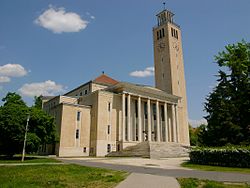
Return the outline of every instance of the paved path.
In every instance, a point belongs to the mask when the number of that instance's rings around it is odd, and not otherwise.
[[[159,168],[162,167],[152,165],[152,166],[145,165],[143,166],[133,166],[137,164],[123,165],[118,163],[121,162],[118,160],[116,164],[107,163],[109,159],[106,160],[106,163],[97,161],[101,159],[96,158],[92,160],[84,158],[75,159],[69,158],[61,158],[60,160],[66,163],[72,163],[87,166],[104,168],[116,170],[121,170],[126,171],[131,173],[135,173],[148,174],[162,176],[175,177],[184,177],[189,178],[189,177],[202,179],[206,179],[218,181],[231,182],[246,182],[250,183],[250,174],[239,173],[225,172],[206,171],[194,170],[184,168],[176,166],[176,170],[174,167],[168,168]],[[148,159],[148,164],[150,164],[152,160]],[[134,162],[133,159],[132,162]]]
[[[128,176],[128,178],[121,182],[116,188],[180,188],[180,186],[176,179],[172,177],[166,177],[153,175],[145,174],[132,173],[132,174]]]

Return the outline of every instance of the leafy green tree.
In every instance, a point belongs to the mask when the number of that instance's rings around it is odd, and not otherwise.
[[[38,105],[33,107],[28,108],[22,99],[21,96],[15,93],[8,93],[3,100],[4,104],[0,108],[0,154],[5,154],[12,155],[16,153],[20,153],[22,150],[26,124],[27,118],[27,114],[30,113],[30,118],[27,137],[27,146],[26,152],[37,152],[40,146],[46,144],[53,144],[56,140],[56,133],[55,129],[54,118],[46,114]]]
[[[40,97],[35,96],[34,99],[34,107],[40,109],[42,109],[42,95],[38,96]]]
[[[8,93],[5,98],[3,98],[4,105],[0,108],[0,152],[3,154],[7,154],[12,155],[16,153],[21,151],[24,138],[24,134],[28,110],[28,108],[20,96],[15,93]]]
[[[201,135],[202,143],[209,146],[221,146],[229,144],[239,145],[240,144],[250,144],[250,44],[243,41],[236,44],[226,46],[226,50],[218,54],[215,59],[220,68],[218,75],[218,84],[206,99],[205,110],[208,114],[206,117],[208,124],[205,130],[204,128]]]
[[[29,133],[35,133],[35,135],[28,135],[28,140],[30,140],[32,144],[29,148],[29,146],[27,142],[27,148],[31,149],[29,150],[32,151],[37,151],[41,145],[47,144],[51,144],[55,143],[57,137],[56,136],[56,131],[53,117],[47,114],[41,109],[39,109],[35,107],[31,107],[30,110],[31,116],[29,124]]]
[[[190,124],[189,127],[189,131],[190,145],[193,146],[197,146],[198,138],[197,134],[196,133],[196,128],[193,128]]]
[[[206,125],[205,124],[201,124],[201,125],[195,128],[190,125],[189,126],[190,145],[193,146],[201,146],[202,144],[202,140],[200,139],[201,135],[205,129]]]

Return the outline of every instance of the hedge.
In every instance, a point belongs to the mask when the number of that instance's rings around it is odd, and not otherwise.
[[[210,165],[218,166],[233,167],[250,168],[250,147],[225,147],[221,148],[192,148],[189,154],[190,158],[190,162],[195,164]]]

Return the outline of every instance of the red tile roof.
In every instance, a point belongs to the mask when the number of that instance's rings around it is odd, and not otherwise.
[[[101,75],[93,80],[93,82],[99,83],[103,84],[114,85],[118,83],[119,82],[115,80],[108,76],[104,74]]]

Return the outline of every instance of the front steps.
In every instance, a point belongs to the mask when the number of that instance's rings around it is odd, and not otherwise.
[[[126,148],[121,151],[116,152],[112,152],[106,155],[108,157],[140,157],[149,158],[150,156],[150,150],[148,142],[141,142],[141,143],[131,146],[126,147]]]
[[[158,142],[151,142],[149,143],[150,147],[150,158],[168,158],[181,157],[185,157],[189,156],[189,147],[187,146],[182,145],[178,143],[174,143]]]
[[[167,158],[180,157],[184,157],[188,156],[189,146],[185,146],[181,144],[177,143],[156,142],[155,142],[141,142],[136,145],[127,147],[121,151],[117,152],[112,152],[105,156],[110,157],[136,157],[155,158]]]

